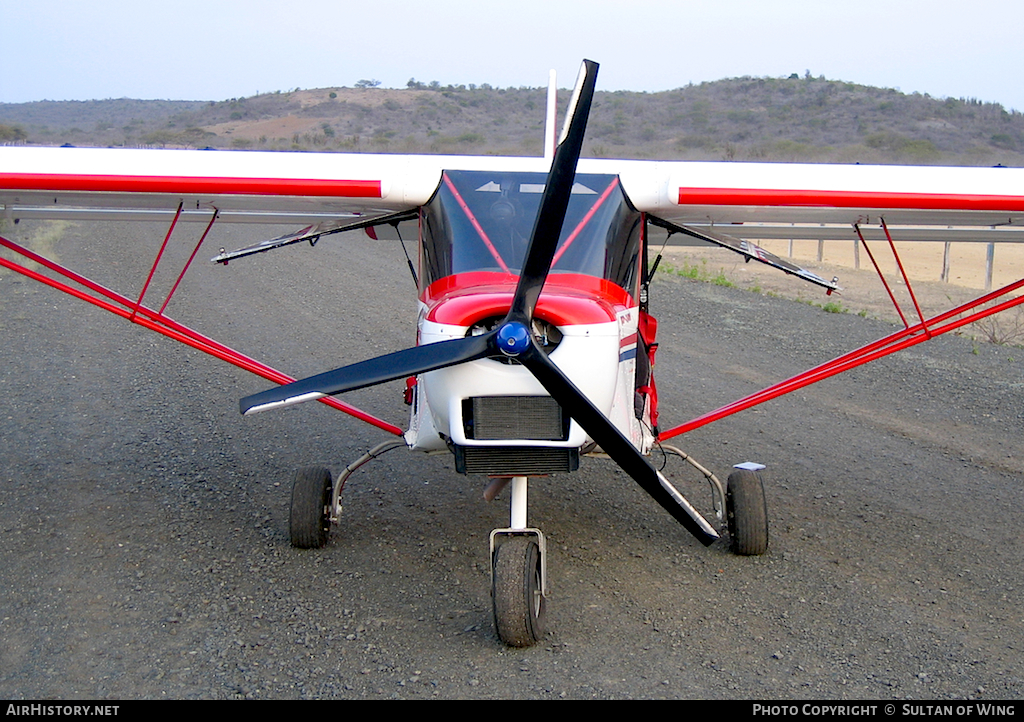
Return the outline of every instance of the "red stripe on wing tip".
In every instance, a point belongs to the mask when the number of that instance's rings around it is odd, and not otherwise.
[[[678,204],[686,205],[769,206],[915,209],[944,210],[1024,211],[1024,196],[1000,195],[855,191],[828,191],[785,189],[698,188],[680,187],[678,191]]]
[[[381,180],[346,180],[324,179],[155,176],[11,173],[0,173],[0,187],[17,190],[126,192],[161,193],[177,194],[200,193],[237,195],[273,195],[370,198],[381,198]]]

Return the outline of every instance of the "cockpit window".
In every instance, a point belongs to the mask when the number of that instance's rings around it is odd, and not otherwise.
[[[544,189],[546,175],[531,173],[495,173],[480,171],[446,171],[434,197],[423,210],[423,280],[428,285],[445,276],[473,271],[492,271],[518,274],[525,255]],[[635,294],[641,224],[640,214],[629,205],[617,176],[577,174],[551,272],[585,274],[612,281],[631,294]]]

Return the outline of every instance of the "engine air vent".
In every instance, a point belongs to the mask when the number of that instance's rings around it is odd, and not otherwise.
[[[566,441],[569,434],[569,417],[551,396],[493,396],[464,399],[462,408],[464,432],[467,439],[480,440],[529,440]]]
[[[463,474],[480,474],[510,476],[533,476],[576,471],[579,467],[579,450],[574,448],[526,447],[477,447],[455,446],[456,470]]]

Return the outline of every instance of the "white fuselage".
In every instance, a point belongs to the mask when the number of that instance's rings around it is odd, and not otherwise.
[[[406,438],[411,447],[425,451],[445,449],[449,442],[464,446],[545,446],[583,449],[591,443],[579,424],[571,421],[568,439],[561,441],[519,439],[483,440],[466,438],[463,420],[463,400],[476,397],[495,396],[547,396],[547,392],[527,369],[517,364],[485,359],[424,374],[418,378],[410,428]],[[653,441],[653,435],[645,430],[633,413],[638,308],[621,310],[615,322],[558,326],[564,338],[549,357],[589,399],[605,415],[645,453]],[[470,327],[439,324],[425,319],[422,313],[419,328],[420,343],[424,344],[465,337]]]

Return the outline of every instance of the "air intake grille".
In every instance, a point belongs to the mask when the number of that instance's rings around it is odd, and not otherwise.
[[[577,449],[541,447],[473,447],[455,446],[456,469],[459,473],[468,474],[531,476],[576,471],[579,466],[579,454]]]
[[[568,440],[569,420],[555,400],[548,396],[495,396],[470,398],[463,401],[463,421],[466,438],[477,440],[502,440],[507,439],[561,441]]]

